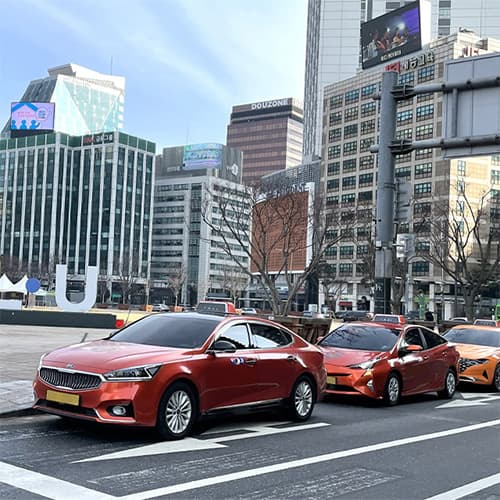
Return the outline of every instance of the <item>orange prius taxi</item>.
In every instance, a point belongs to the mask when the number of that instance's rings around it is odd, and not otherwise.
[[[63,347],[43,356],[34,382],[35,408],[58,415],[102,422],[126,425],[154,426],[165,439],[178,439],[187,435],[199,416],[221,410],[279,405],[284,405],[292,419],[302,421],[308,419],[324,388],[326,375],[322,352],[283,326],[261,318],[191,313],[161,313],[148,316],[116,332],[106,339]]]
[[[452,398],[456,388],[458,373],[457,365],[459,356],[455,348],[443,337],[424,327],[408,325],[365,323],[351,323],[342,325],[330,333],[317,344],[323,350],[327,372],[327,380],[326,393],[364,396],[385,401],[389,405],[396,405],[402,396],[428,392],[437,392],[442,398]]]

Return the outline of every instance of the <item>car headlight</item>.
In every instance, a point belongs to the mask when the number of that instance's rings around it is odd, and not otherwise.
[[[149,380],[160,370],[161,364],[156,365],[152,365],[136,367],[133,367],[115,370],[104,374],[104,378],[109,381],[126,381]]]
[[[372,368],[378,363],[379,359],[373,359],[357,364],[349,365],[348,367],[350,368],[367,370]]]

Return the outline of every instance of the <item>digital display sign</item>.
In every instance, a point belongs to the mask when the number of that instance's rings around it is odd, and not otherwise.
[[[11,104],[11,131],[34,131],[38,130],[48,131],[52,131],[54,127],[55,103],[43,102],[15,102]]]
[[[420,9],[419,2],[414,2],[376,18],[361,25],[361,34],[362,68],[366,69],[416,51],[420,50],[422,46],[421,34]]]
[[[188,145],[184,147],[183,158],[183,170],[210,168],[221,168],[222,162],[223,147],[221,144],[211,143],[204,144]]]

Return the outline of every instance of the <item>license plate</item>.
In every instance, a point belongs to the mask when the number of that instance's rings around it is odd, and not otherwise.
[[[50,401],[77,406],[79,405],[79,395],[75,394],[69,394],[51,390],[47,390],[46,397],[47,400]]]
[[[337,377],[331,376],[327,376],[327,384],[334,385],[337,383]]]

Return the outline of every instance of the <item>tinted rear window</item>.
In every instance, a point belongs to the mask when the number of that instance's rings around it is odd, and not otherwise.
[[[484,329],[452,328],[444,335],[448,341],[459,343],[485,346],[500,347],[500,329],[499,331]]]
[[[320,345],[330,347],[334,347],[374,351],[389,351],[395,344],[400,334],[400,331],[378,326],[345,325],[338,328],[332,332],[321,341]]]
[[[212,318],[198,318],[178,313],[169,315],[152,315],[147,317],[128,326],[114,335],[110,340],[120,342],[124,342],[178,348],[196,348],[201,347],[220,321]]]

